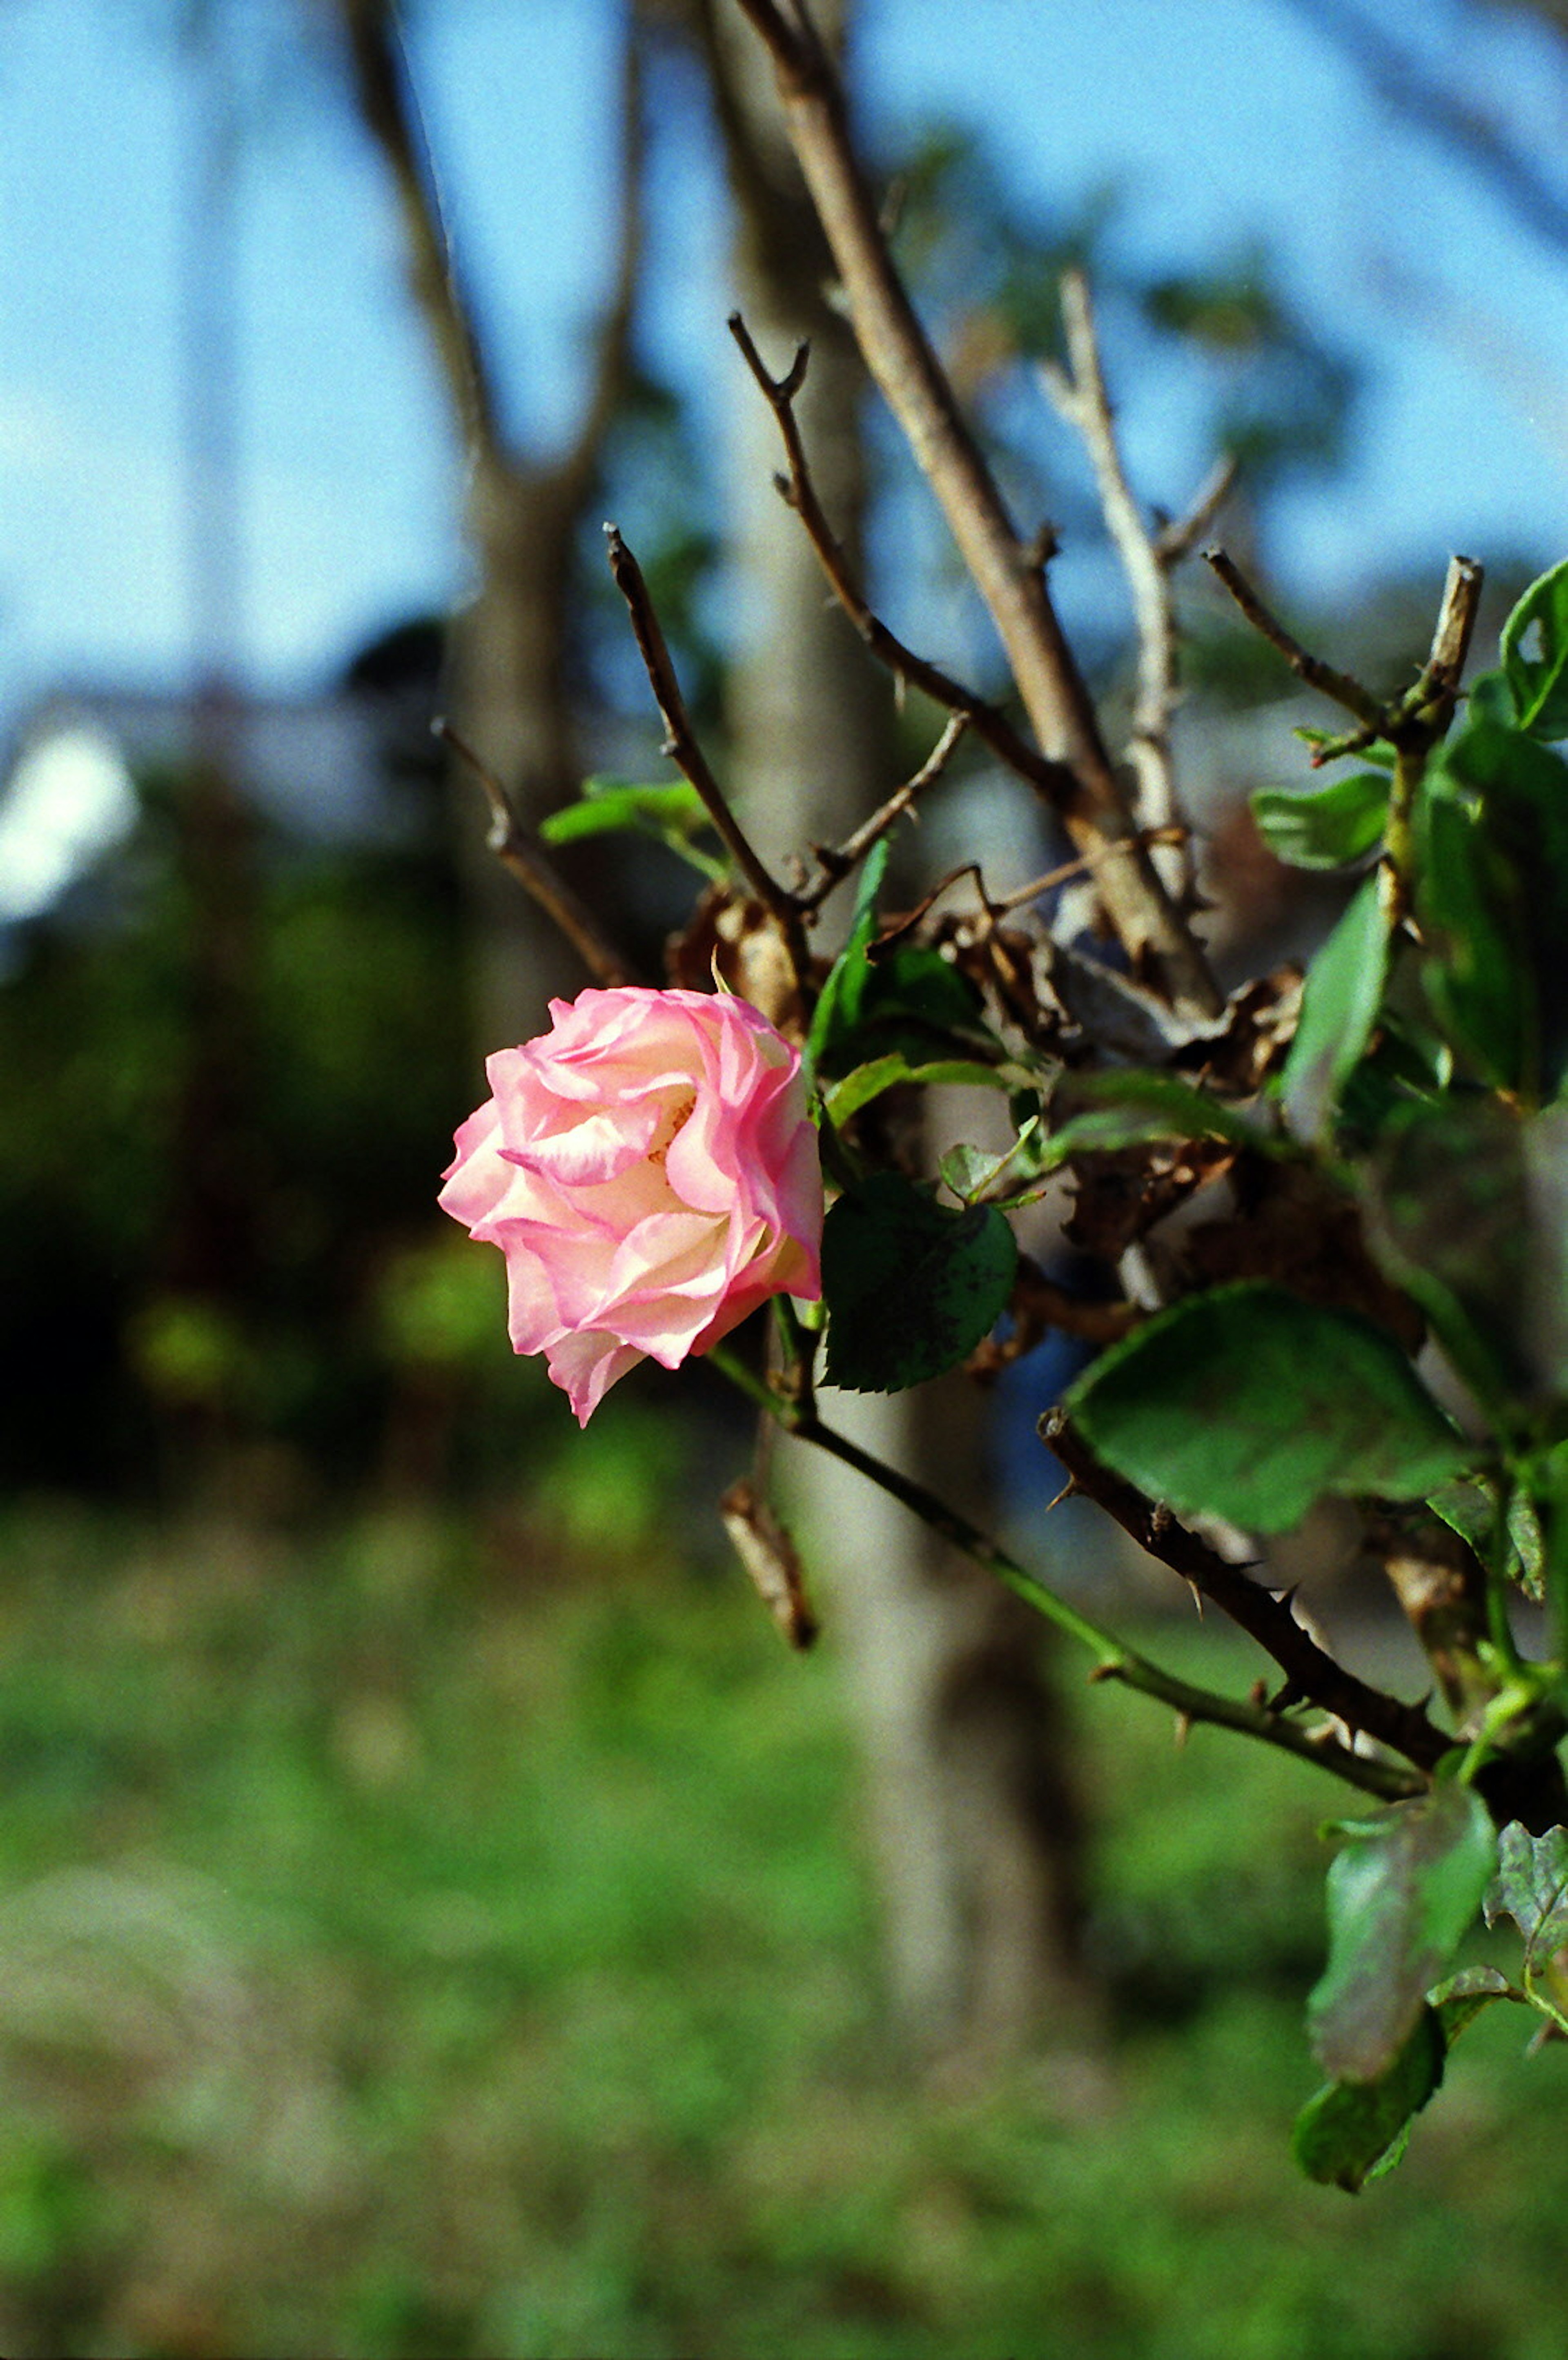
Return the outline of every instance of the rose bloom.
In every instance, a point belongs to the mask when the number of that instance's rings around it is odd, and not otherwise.
[[[575,1002],[551,1001],[552,1031],[486,1062],[492,1097],[459,1129],[439,1203],[477,1239],[496,1243],[506,1256],[511,1344],[519,1354],[543,1354],[583,1425],[607,1390],[645,1356],[671,1368],[715,1345],[763,1300],[780,1292],[817,1300],[824,1192],[798,1054],[752,1006],[736,997],[629,987],[585,990]]]

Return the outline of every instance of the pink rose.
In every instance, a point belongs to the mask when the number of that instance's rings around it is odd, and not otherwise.
[[[519,1354],[545,1353],[552,1380],[567,1393],[583,1425],[609,1388],[646,1355],[671,1368],[716,1344],[764,1299],[782,1292],[817,1300],[824,1189],[798,1054],[753,1007],[733,996],[630,988],[585,990],[575,1002],[551,1001],[552,1031],[487,1060],[492,1098],[459,1129],[439,1202],[477,1239],[496,1243],[507,1258],[511,1345]]]

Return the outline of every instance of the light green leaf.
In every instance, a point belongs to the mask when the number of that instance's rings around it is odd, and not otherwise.
[[[1101,1356],[1066,1397],[1068,1412],[1099,1458],[1149,1495],[1185,1513],[1215,1514],[1264,1533],[1289,1529],[1323,1492],[1422,1499],[1471,1463],[1475,1452],[1453,1429],[1387,1331],[1355,1314],[1309,1305],[1267,1283],[1245,1282],[1189,1298],[1142,1326]]]
[[[1015,1079],[995,1067],[974,1061],[944,1060],[914,1065],[901,1053],[893,1053],[855,1068],[827,1092],[826,1108],[829,1120],[839,1128],[886,1089],[901,1085],[965,1087],[981,1087],[1003,1090],[1012,1089]]]
[[[1332,781],[1311,792],[1289,792],[1269,789],[1258,790],[1250,800],[1255,826],[1277,858],[1288,865],[1310,869],[1329,869],[1353,865],[1376,849],[1384,834],[1391,789],[1388,775],[1376,770],[1364,770]]]
[[[1362,1056],[1376,1024],[1387,971],[1389,950],[1387,923],[1375,874],[1366,880],[1312,961],[1305,983],[1299,1021],[1280,1080],[1286,1120],[1296,1138],[1316,1142],[1329,1128],[1341,1091]]]

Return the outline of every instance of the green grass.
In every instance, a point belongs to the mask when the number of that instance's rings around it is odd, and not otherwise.
[[[833,1653],[792,1659],[739,1583],[674,1571],[531,1573],[526,1550],[410,1519],[365,1524],[304,1550],[257,1535],[159,1537],[53,1511],[9,1520],[0,1606],[0,2352],[35,2354],[662,2360],[1557,2360],[1563,2341],[1568,2085],[1560,2050],[1527,2063],[1501,2009],[1469,2034],[1399,2175],[1356,2202],[1298,2180],[1286,2150],[1291,2117],[1314,2083],[1299,2025],[1321,1941],[1320,1819],[1342,1807],[1329,1781],[1202,1731],[1179,1752],[1158,1710],[1106,1688],[1069,1691],[1098,1814],[1092,1942],[1113,1988],[1115,2042],[1102,2070],[1045,2054],[987,2085],[923,2087],[884,2027],[854,1778]],[[1214,1633],[1168,1630],[1157,1644],[1185,1668],[1247,1679]]]

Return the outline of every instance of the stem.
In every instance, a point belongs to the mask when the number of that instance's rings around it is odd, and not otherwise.
[[[723,1346],[707,1356],[744,1393],[793,1434],[840,1460],[884,1491],[1096,1658],[1092,1679],[1114,1679],[1172,1708],[1185,1722],[1224,1726],[1310,1762],[1366,1792],[1392,1799],[1420,1792],[1424,1782],[1393,1764],[1356,1754],[1331,1734],[1317,1735],[1276,1714],[1261,1702],[1237,1700],[1187,1682],[1157,1666],[1060,1596],[977,1527],[933,1493],[820,1422],[814,1410],[792,1404]]]

